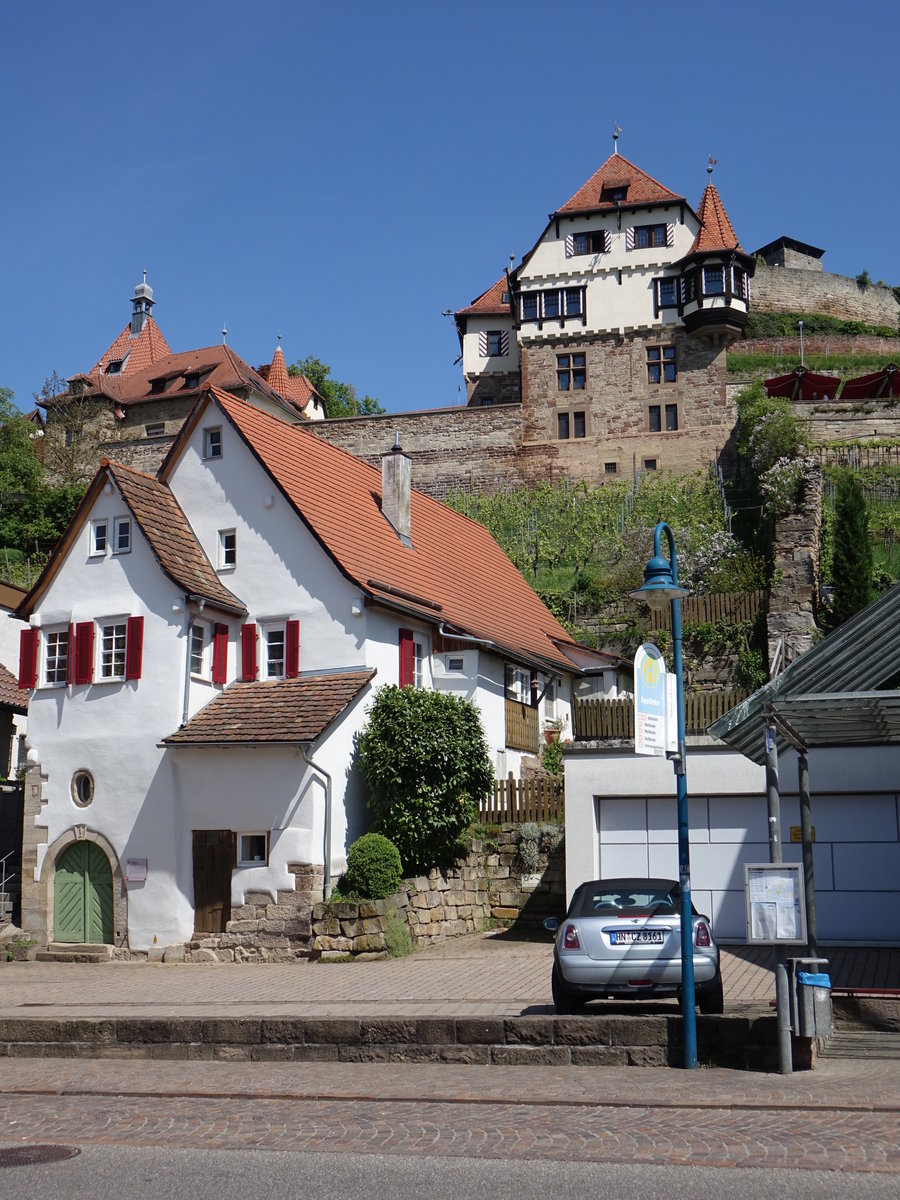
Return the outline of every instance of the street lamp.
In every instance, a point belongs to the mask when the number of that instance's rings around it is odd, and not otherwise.
[[[676,781],[678,831],[678,854],[681,908],[682,1015],[683,1019],[684,1067],[692,1070],[698,1067],[693,954],[693,917],[690,886],[689,828],[685,754],[685,716],[683,678],[681,601],[690,591],[679,586],[676,549],[673,533],[667,523],[660,521],[654,530],[654,557],[646,564],[643,587],[631,593],[632,598],[643,600],[656,610],[663,611],[667,602],[670,606],[672,628],[674,671],[676,682],[677,731],[677,751],[673,757]],[[669,560],[661,555],[661,538],[664,530],[668,542]]]

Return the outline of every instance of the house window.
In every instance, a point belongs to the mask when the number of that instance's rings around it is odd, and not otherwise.
[[[90,805],[94,797],[94,781],[90,772],[84,769],[80,769],[73,774],[71,785],[71,791],[72,799],[78,807],[86,807]]]
[[[268,836],[264,831],[238,834],[238,866],[263,866],[268,864]]]
[[[100,625],[100,678],[107,680],[117,680],[125,678],[127,633],[127,623],[123,621]]]
[[[204,650],[206,643],[206,628],[204,624],[192,622],[190,629],[190,674],[202,678],[205,674]]]
[[[666,431],[677,431],[678,427],[678,411],[677,404],[666,404],[665,409]]]
[[[606,232],[601,230],[577,233],[572,236],[572,244],[571,255],[598,254],[607,251]]]
[[[219,543],[218,561],[219,569],[230,569],[236,567],[236,532],[233,528],[229,530],[221,530],[218,535]]]
[[[506,692],[509,699],[531,705],[531,676],[529,672],[522,668],[507,664],[506,669]]]
[[[277,627],[265,631],[266,658],[265,663],[265,678],[285,678],[285,632],[284,627]]]
[[[537,320],[538,314],[538,293],[537,292],[526,293],[521,296],[521,319],[524,321],[530,321]]]
[[[556,687],[555,682],[550,682],[547,686],[544,693],[544,717],[549,720],[555,719],[556,713]]]
[[[634,248],[638,249],[654,247],[663,247],[667,245],[667,228],[665,224],[656,224],[652,225],[634,226]]]
[[[464,671],[465,663],[463,656],[448,656],[447,661],[446,669],[448,673],[461,673]]]
[[[575,439],[585,438],[586,432],[586,421],[584,412],[573,412],[573,435]]]
[[[661,409],[659,405],[650,405],[648,411],[648,427],[650,432],[661,432]]]
[[[568,412],[561,412],[557,414],[557,432],[559,441],[569,439],[570,435],[570,418]]]
[[[203,434],[203,457],[207,459],[222,458],[222,448],[221,427],[212,427],[204,429]]]
[[[583,293],[581,288],[566,288],[564,291],[566,316],[581,315],[583,310]]]
[[[657,459],[653,458],[648,458],[643,461],[643,466],[645,470],[650,471],[655,471],[657,468]]]
[[[159,437],[165,435],[165,422],[158,422],[145,424],[145,433],[146,437],[151,438]]]
[[[117,518],[114,523],[114,530],[113,553],[118,554],[130,553],[131,547],[131,525],[130,518],[125,517],[121,518]]]
[[[677,377],[675,347],[671,346],[664,346],[660,347],[647,347],[648,380],[650,384],[670,383],[676,381]]]
[[[557,355],[557,372],[558,390],[562,391],[577,390],[584,390],[586,385],[586,356],[583,352],[578,354],[565,354]]]
[[[724,294],[724,268],[721,266],[708,266],[703,268],[703,286],[704,294],[709,295]]]
[[[610,475],[617,474],[617,462],[604,462],[604,473]]]
[[[553,290],[542,293],[543,301],[543,311],[545,318],[558,318],[560,314],[560,294],[558,290]]]
[[[487,331],[487,355],[490,357],[500,356],[503,354],[502,345],[502,333],[499,331]]]
[[[414,686],[418,689],[424,688],[426,683],[425,674],[425,657],[422,643],[414,640],[413,647],[414,677]]]
[[[100,556],[106,554],[108,542],[108,522],[105,520],[96,520],[91,522],[91,545],[90,554],[93,556]]]
[[[678,286],[679,280],[675,277],[666,277],[656,281],[657,287],[657,303],[659,308],[677,307],[678,303]]]
[[[65,630],[48,632],[46,636],[45,651],[45,683],[49,685],[64,685],[68,682],[70,645],[69,630]]]

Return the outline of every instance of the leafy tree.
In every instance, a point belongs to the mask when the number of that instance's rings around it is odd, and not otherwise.
[[[45,381],[40,392],[34,393],[35,403],[47,413],[46,429],[42,443],[42,457],[47,477],[58,485],[71,488],[84,487],[93,478],[102,455],[102,443],[118,438],[118,431],[108,405],[77,383],[71,386],[54,371]]]
[[[851,471],[843,471],[838,478],[836,485],[832,559],[832,622],[834,626],[840,625],[868,604],[872,598],[873,551],[869,535],[868,507],[859,481]]]
[[[325,400],[327,418],[382,414],[385,410],[376,399],[367,395],[360,401],[353,385],[332,379],[330,367],[314,356],[310,355],[298,361],[289,368],[290,374],[305,375],[316,390]]]
[[[369,804],[375,829],[390,839],[398,849],[406,871],[426,870],[449,860],[476,813],[477,803],[494,782],[492,765],[477,709],[468,701],[448,694],[415,688],[386,686],[378,692],[359,740],[359,764],[370,790]]]

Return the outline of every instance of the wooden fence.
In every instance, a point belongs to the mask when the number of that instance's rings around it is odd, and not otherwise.
[[[682,621],[684,626],[722,622],[737,624],[752,621],[763,606],[765,593],[760,590],[746,593],[724,593],[689,596],[682,601]],[[670,604],[661,610],[651,610],[651,630],[670,628]]]
[[[506,780],[496,780],[491,794],[482,799],[479,809],[479,820],[487,824],[521,823],[526,821],[564,823],[564,787],[562,781],[543,778],[517,780],[511,773]]]
[[[536,754],[540,752],[540,723],[539,712],[536,707],[507,698],[505,703],[506,745],[510,748]]]
[[[573,729],[575,738],[592,739],[628,739],[634,737],[634,700],[630,697],[615,699],[575,699],[573,706]],[[689,692],[685,696],[685,730],[687,735],[705,734],[710,725],[749,695],[746,691],[735,689],[726,690]]]

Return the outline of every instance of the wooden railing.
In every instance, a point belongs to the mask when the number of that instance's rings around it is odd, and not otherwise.
[[[634,737],[634,699],[629,697],[614,699],[575,699],[573,703],[573,729],[575,738],[604,739],[629,739]],[[748,692],[738,689],[690,692],[685,695],[685,731],[687,735],[705,734],[709,725],[747,697]]]
[[[535,754],[540,752],[540,722],[538,709],[508,698],[505,702],[505,735],[507,747]]]
[[[746,593],[721,593],[706,595],[693,595],[682,600],[682,625],[710,624],[725,622],[736,624],[752,621],[763,606],[765,593],[760,590]],[[666,605],[662,610],[651,610],[651,630],[667,629],[670,625],[670,606]]]
[[[492,793],[481,801],[479,808],[479,820],[487,824],[521,823],[526,821],[564,823],[564,787],[562,781],[543,778],[516,780],[511,773],[507,779],[495,781]]]

